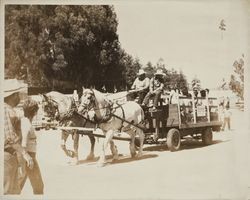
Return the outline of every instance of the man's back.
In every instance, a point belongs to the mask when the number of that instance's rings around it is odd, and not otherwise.
[[[4,148],[8,148],[9,146],[10,145],[17,142],[19,140],[21,140],[20,127],[20,121],[16,114],[16,113],[12,107],[7,104],[4,104],[4,131],[5,137]]]

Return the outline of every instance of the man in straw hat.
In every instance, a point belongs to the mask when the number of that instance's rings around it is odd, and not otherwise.
[[[146,74],[144,70],[142,69],[141,68],[137,74],[138,77],[135,80],[131,88],[133,90],[135,90],[130,93],[131,98],[134,99],[138,96],[138,103],[141,104],[145,96],[149,90],[149,83],[150,81],[148,77],[146,77]]]
[[[145,97],[143,102],[142,105],[143,106],[147,105],[149,103],[149,99],[152,97],[154,97],[153,104],[153,110],[157,110],[155,109],[157,108],[159,99],[163,91],[164,83],[163,85],[164,80],[165,79],[163,79],[165,75],[161,69],[158,69],[154,76],[150,81],[149,91]]]
[[[5,80],[4,85],[4,194],[20,194],[21,191],[19,186],[18,179],[18,156],[22,156],[26,161],[28,166],[32,168],[33,164],[32,158],[28,155],[26,151],[21,145],[21,137],[22,139],[20,128],[20,121],[14,109],[12,109],[19,104],[20,100],[19,93],[22,89],[16,80]]]

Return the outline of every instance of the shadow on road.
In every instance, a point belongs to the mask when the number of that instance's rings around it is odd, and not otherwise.
[[[231,140],[214,140],[211,145],[206,145],[208,146],[204,145],[201,141],[185,141],[181,143],[181,149],[179,150],[189,150],[199,148],[205,148],[209,146],[218,144],[228,142]]]
[[[130,156],[126,156],[122,157],[119,156],[119,160],[113,161],[109,164],[118,164],[132,162],[143,160],[157,157],[159,156],[155,154],[145,154],[143,155],[139,158],[131,158]]]
[[[212,144],[207,146],[203,145],[204,144],[200,141],[194,140],[187,140],[182,142],[181,141],[181,146],[179,151],[186,150],[194,149],[199,148],[205,148],[209,146],[214,145],[221,143],[229,142],[231,140],[223,140],[225,141],[219,140],[214,140]],[[167,151],[169,150],[167,146],[168,145],[162,144],[158,144],[160,145],[156,145],[148,146],[143,148],[144,151]]]
[[[86,164],[96,162],[99,160],[99,155],[98,157],[94,157],[94,158],[90,160],[84,159],[86,160],[79,160],[78,163],[79,165],[84,164]],[[112,159],[112,155],[106,155],[106,159]],[[123,154],[119,154],[119,157],[123,156]]]
[[[119,154],[119,160],[111,161],[112,159],[112,155],[108,155],[106,156],[107,164],[105,165],[114,164],[119,164],[124,163],[133,162],[146,159],[158,157],[158,155],[154,154],[147,154],[143,155],[139,158],[130,158],[132,157],[125,155],[127,156],[123,156],[123,154]],[[96,163],[99,159],[99,157],[96,157],[92,160],[80,160],[78,163],[78,165],[87,164],[91,164]]]

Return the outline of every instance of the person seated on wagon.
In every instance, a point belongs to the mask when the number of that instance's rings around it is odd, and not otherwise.
[[[207,97],[209,93],[209,89],[206,88],[206,89],[201,90],[200,93],[201,97],[203,98]]]
[[[140,69],[137,75],[138,76],[135,80],[131,88],[131,89],[135,91],[133,91],[129,94],[130,98],[134,100],[137,96],[139,98],[138,101],[139,104],[142,104],[144,98],[148,92],[149,90],[149,83],[150,81],[148,77],[146,77],[146,74],[144,70],[142,69]]]
[[[143,102],[142,105],[143,106],[148,105],[149,101],[151,97],[154,97],[153,104],[153,110],[157,110],[156,109],[158,105],[158,102],[160,98],[163,91],[164,83],[164,77],[165,75],[161,69],[158,69],[153,78],[150,80],[149,91],[145,97]]]
[[[173,87],[173,88],[170,93],[170,104],[178,104],[179,100],[179,92],[177,88],[178,87]]]

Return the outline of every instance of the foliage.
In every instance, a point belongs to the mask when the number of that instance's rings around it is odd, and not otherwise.
[[[8,76],[27,80],[31,85],[42,84],[52,84],[54,79],[72,81],[80,85],[92,85],[101,86],[103,81],[108,80],[113,77],[117,79],[121,78],[121,73],[125,68],[125,66],[118,65],[121,55],[121,50],[116,31],[117,29],[117,22],[116,15],[112,6],[101,5],[89,6],[47,5],[24,5],[20,6],[12,5],[7,5],[5,10],[6,14],[5,22],[6,26],[5,39],[5,43],[6,61],[5,66]]]
[[[236,60],[233,64],[234,70],[234,74],[231,75],[231,79],[229,83],[229,87],[237,96],[241,98],[241,100],[244,100],[244,59],[243,61],[244,56],[238,60]]]
[[[122,90],[130,88],[134,80],[139,69],[142,68],[139,58],[134,58],[122,49],[118,38],[117,31],[118,21],[113,6],[103,5],[5,5],[5,77],[14,78],[25,80],[30,86],[56,88],[63,88],[73,84],[76,87],[86,86],[87,87],[92,86],[98,89],[105,88],[106,91],[111,92],[115,90]],[[161,68],[166,75],[165,80],[166,88],[176,87],[187,87],[187,82],[185,77],[182,72],[178,73],[174,70],[167,70],[164,60],[161,57],[155,65],[150,62],[148,62],[145,68],[148,77],[152,78],[157,69]]]

